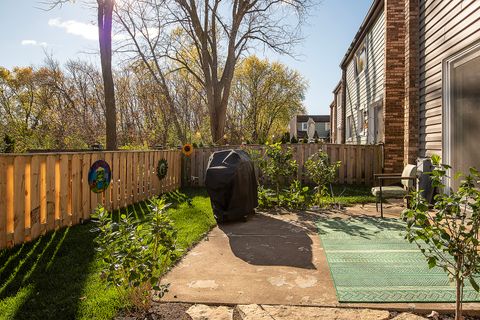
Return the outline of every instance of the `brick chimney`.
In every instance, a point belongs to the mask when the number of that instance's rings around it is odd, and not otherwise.
[[[405,50],[406,46],[405,33],[405,18],[406,0],[385,0],[385,42],[386,46],[385,53],[385,79],[384,102],[384,122],[385,126],[384,149],[385,159],[384,165],[386,173],[401,172],[404,166],[404,150],[405,118],[404,114],[405,94]]]
[[[405,132],[404,137],[404,164],[414,164],[418,156],[419,142],[419,26],[420,5],[419,0],[405,0],[405,83],[404,128]]]

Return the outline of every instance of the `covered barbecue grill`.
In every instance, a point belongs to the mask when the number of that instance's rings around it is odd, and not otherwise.
[[[210,157],[207,168],[205,180],[207,191],[210,197],[213,210],[216,220],[220,222],[242,219],[250,214],[254,213],[254,209],[258,206],[257,193],[257,184],[253,162],[245,151],[232,149],[214,152]]]

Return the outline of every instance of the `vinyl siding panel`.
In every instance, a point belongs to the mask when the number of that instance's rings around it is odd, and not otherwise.
[[[421,0],[420,23],[420,113],[419,122],[420,156],[428,156],[434,154],[442,155],[442,135],[443,61],[447,58],[466,48],[472,44],[480,40],[480,1],[470,0]]]
[[[367,112],[370,105],[383,97],[384,81],[384,66],[385,44],[385,33],[384,29],[385,23],[385,16],[382,11],[379,15],[364,39],[366,47],[366,66],[363,72],[356,76],[355,71],[355,62],[353,58],[348,64],[346,71],[346,99],[345,103],[346,109],[346,117],[353,115],[355,125],[354,129],[358,132],[358,108]],[[347,139],[346,143],[357,143],[366,144],[373,141],[373,131],[369,132],[373,126],[369,126],[369,129],[363,131],[351,139]],[[373,123],[372,115],[369,113],[368,123]]]
[[[336,126],[336,132],[335,143],[340,143],[342,140],[343,129],[342,122],[342,110],[343,106],[342,95],[342,90],[341,88],[335,96],[336,120],[335,118],[336,122],[335,124],[332,124]]]

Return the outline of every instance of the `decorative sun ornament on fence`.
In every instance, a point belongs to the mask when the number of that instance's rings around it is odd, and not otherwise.
[[[190,157],[193,152],[193,148],[192,144],[188,143],[184,144],[182,148],[182,152],[186,157]]]
[[[168,170],[168,163],[166,159],[162,158],[162,159],[158,161],[157,170],[157,177],[161,180],[165,178],[167,174]]]

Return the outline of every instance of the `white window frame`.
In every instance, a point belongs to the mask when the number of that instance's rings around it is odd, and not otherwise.
[[[353,115],[348,115],[346,118],[346,138],[349,139],[353,138],[353,133],[354,129],[353,122],[354,120]]]
[[[460,65],[480,56],[480,41],[462,50],[450,57],[444,60],[443,65],[443,99],[442,103],[443,107],[442,114],[442,162],[451,166],[453,145],[452,132],[452,125],[453,115],[451,85],[452,76],[455,66]],[[445,192],[449,192],[452,186],[452,171],[450,168],[447,172],[447,178],[444,182],[446,188]]]
[[[360,45],[355,53],[354,58],[355,77],[357,78],[358,77],[366,70],[367,66],[367,47],[365,43],[366,43],[366,38],[365,38]],[[358,71],[358,62],[360,55],[361,57],[362,52],[365,54],[363,67],[361,71]]]
[[[299,131],[305,131],[305,133],[308,129],[308,123],[306,122],[302,122],[301,125],[301,130]]]

